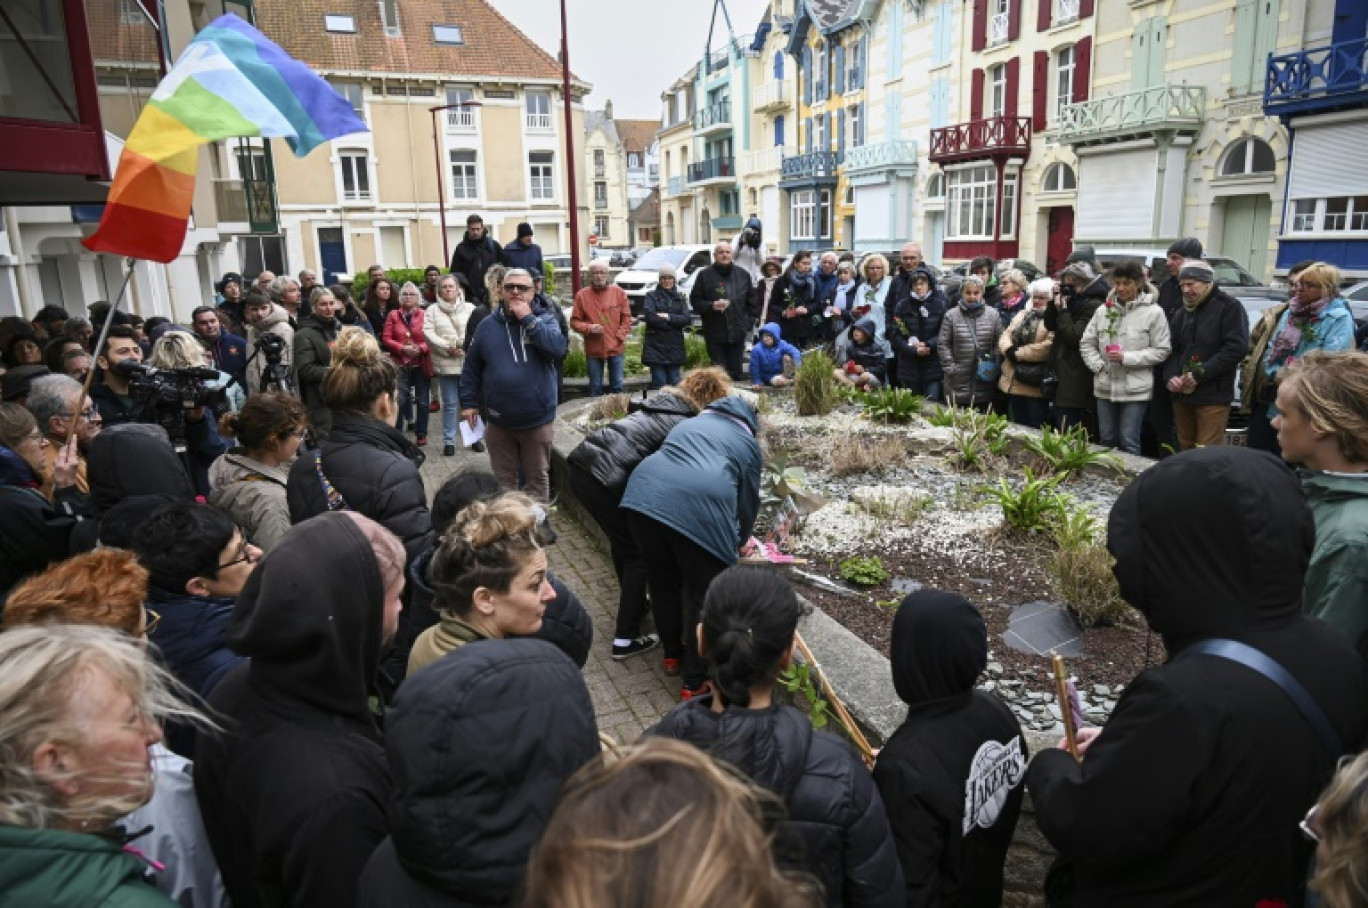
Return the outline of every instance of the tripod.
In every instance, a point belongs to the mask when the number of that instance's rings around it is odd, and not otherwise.
[[[291,370],[281,362],[269,361],[262,371],[260,391],[265,392],[273,391],[290,394],[296,394]]]

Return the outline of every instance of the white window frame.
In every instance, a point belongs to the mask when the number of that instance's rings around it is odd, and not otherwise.
[[[1330,234],[1336,236],[1368,236],[1368,195],[1294,199],[1288,202],[1288,234]]]
[[[610,234],[609,230],[610,224],[610,217],[606,215],[600,215],[595,217],[594,222],[594,231],[600,241],[610,238]]]
[[[995,219],[998,213],[997,198],[997,177],[995,165],[988,163],[947,171],[945,175],[947,220],[945,240],[994,240]]]
[[[1256,137],[1245,137],[1236,143],[1222,160],[1217,179],[1234,179],[1245,177],[1265,176],[1273,174],[1276,168],[1276,156],[1269,144]],[[1273,158],[1272,166],[1262,170],[1254,170],[1254,156],[1259,143],[1268,148],[1270,154]],[[1242,167],[1236,172],[1226,172],[1235,157],[1242,158]]]
[[[996,46],[1007,42],[1010,30],[1010,0],[993,0],[988,22],[987,33],[987,42],[989,46]]]
[[[815,138],[814,151],[825,152],[830,149],[827,118],[825,114],[816,114],[813,119]]]
[[[826,41],[819,41],[816,46],[814,57],[814,67],[816,71],[814,82],[815,89],[813,95],[813,101],[825,100],[830,95],[829,46]]]
[[[860,105],[856,104],[847,108],[847,120],[850,130],[848,145],[850,147],[857,147],[861,145],[860,120]]]
[[[534,150],[528,152],[530,188],[529,197],[532,201],[549,201],[555,199],[554,152],[545,150]],[[541,156],[548,156],[550,160],[543,160]]]
[[[476,127],[476,107],[453,108],[446,111],[446,124],[448,129],[455,131],[474,131]],[[450,85],[445,88],[446,104],[452,104],[475,101],[474,88],[467,86],[454,86]]]
[[[1071,166],[1064,162],[1056,162],[1047,168],[1041,187],[1041,193],[1071,193],[1077,191],[1077,179],[1076,174]],[[1068,181],[1063,178],[1066,173],[1070,176]],[[1064,185],[1070,181],[1073,185]]]
[[[393,37],[401,35],[399,15],[399,5],[398,0],[380,0],[382,22],[387,36]]]
[[[816,193],[814,189],[792,191],[790,195],[790,222],[791,226],[790,235],[793,240],[811,240],[816,239]]]
[[[1007,76],[1005,63],[1001,63],[989,68],[989,118],[1000,118],[1005,116],[1005,112],[1007,93]]]
[[[629,152],[627,160],[627,166],[631,169],[637,169],[641,167],[639,154],[635,152]]]
[[[325,14],[325,31],[329,33],[350,34],[356,34],[355,16],[340,14]]]
[[[374,202],[374,195],[371,187],[370,154],[364,149],[349,148],[338,151],[338,159],[341,177],[340,183],[343,202]],[[348,188],[349,179],[352,185]]]
[[[999,239],[1015,239],[1018,209],[1019,193],[1019,169],[1015,167],[1009,167],[1004,170],[1001,199],[998,206],[1000,219]]]
[[[433,42],[439,46],[464,46],[464,40],[462,26],[434,23],[432,26]]]
[[[449,195],[452,201],[466,201],[479,199],[479,150],[470,148],[456,148],[448,150],[448,169]],[[458,154],[463,159],[457,160]],[[467,161],[466,156],[471,156]]]
[[[1065,107],[1073,103],[1074,78],[1076,70],[1076,54],[1074,45],[1069,45],[1059,51],[1055,56],[1056,69],[1055,92],[1056,96],[1055,107],[1055,122],[1062,120]]]
[[[1080,15],[1080,0],[1052,0],[1052,26],[1058,26],[1078,20]]]
[[[339,81],[333,81],[328,82],[335,92],[346,99],[351,105],[355,114],[364,121],[366,118],[364,96],[364,87],[361,82]]]
[[[547,91],[541,91],[527,90],[525,94],[524,108],[526,129],[530,131],[550,131],[555,127],[551,110],[551,93]]]
[[[821,189],[818,193],[819,206],[817,223],[818,239],[830,239],[833,234],[833,219],[832,196],[830,189]]]

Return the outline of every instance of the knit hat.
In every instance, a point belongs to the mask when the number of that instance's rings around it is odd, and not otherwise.
[[[1177,240],[1168,247],[1167,254],[1177,254],[1182,256],[1186,259],[1197,259],[1203,256],[1203,248],[1200,240],[1194,237],[1186,237]]]
[[[1178,274],[1180,280],[1194,280],[1210,284],[1215,282],[1214,270],[1208,263],[1201,259],[1185,259]]]
[[[215,288],[218,292],[222,293],[225,286],[230,283],[237,283],[240,288],[243,284],[243,279],[240,273],[230,272],[224,274],[222,278]]]
[[[1065,261],[1065,266],[1078,262],[1087,262],[1092,268],[1095,273],[1101,270],[1095,254],[1095,248],[1089,244],[1079,244],[1068,256]]]
[[[47,366],[40,365],[23,365],[8,370],[0,381],[0,395],[4,402],[16,402],[21,398],[27,396],[34,380],[40,377],[51,374]]]
[[[520,239],[525,236],[529,237],[533,236],[534,232],[532,226],[526,222],[522,222],[517,225],[517,238]]]
[[[667,262],[661,264],[658,270],[658,277],[677,277],[677,271],[674,265]]]
[[[1067,266],[1060,277],[1072,277],[1078,280],[1090,283],[1096,279],[1097,275],[1092,266],[1087,260],[1077,260]]]

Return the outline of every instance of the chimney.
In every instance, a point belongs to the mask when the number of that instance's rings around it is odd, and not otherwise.
[[[611,99],[605,101],[604,110],[604,115],[606,119],[611,120],[613,119],[613,105]]]

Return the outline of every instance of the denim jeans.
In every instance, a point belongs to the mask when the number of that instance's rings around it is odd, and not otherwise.
[[[943,392],[943,383],[940,379],[923,382],[915,378],[903,377],[901,380],[903,388],[921,396],[929,402],[944,403]]]
[[[681,365],[650,365],[649,368],[651,377],[649,386],[649,390],[657,390],[667,385],[676,386],[681,379],[682,369]]]
[[[608,393],[620,393],[623,389],[623,374],[624,356],[620,354],[612,357],[603,358],[587,357],[588,373],[588,392],[591,397],[601,396],[604,392],[603,383],[603,368],[607,366],[609,377]]]
[[[398,367],[398,414],[395,425],[401,432],[408,421],[412,420],[416,435],[427,435],[430,414],[429,405],[430,378],[423,374],[422,366]],[[416,405],[416,419],[414,412]]]
[[[1050,401],[1042,397],[1031,397],[1023,395],[1010,395],[1008,404],[1011,420],[1015,423],[1028,427],[1038,429],[1045,423],[1049,416],[1050,406]]]
[[[460,417],[460,407],[459,392],[461,375],[437,375],[442,407],[443,436],[444,444],[452,445],[456,444]]]
[[[1141,437],[1145,418],[1148,408],[1148,401],[1124,402],[1114,402],[1098,397],[1097,402],[1097,413],[1099,433],[1103,445],[1121,450],[1126,453],[1138,455],[1141,453]]]

